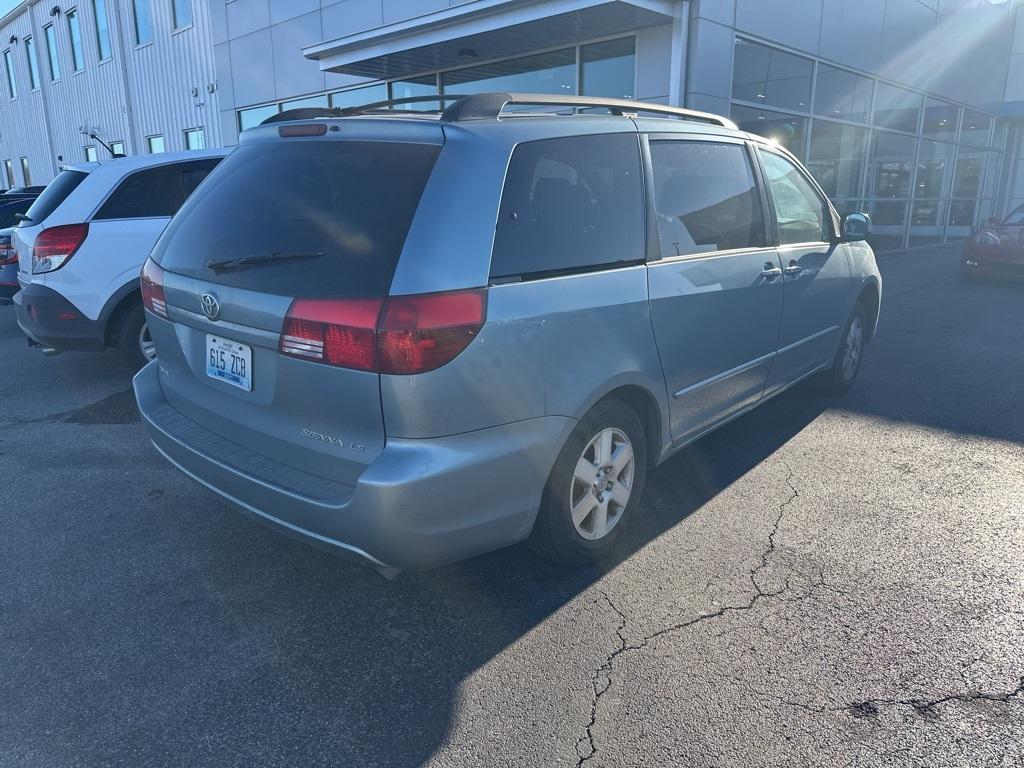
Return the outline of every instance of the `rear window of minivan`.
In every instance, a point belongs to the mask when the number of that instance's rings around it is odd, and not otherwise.
[[[69,170],[62,170],[35,200],[26,213],[27,221],[22,221],[23,225],[34,225],[41,224],[79,185],[88,176],[85,172]]]
[[[238,148],[218,167],[172,221],[154,250],[154,259],[166,270],[219,284],[261,292],[305,298],[379,296],[387,293],[422,193],[440,150],[440,146],[397,142],[298,140],[255,143]],[[249,258],[250,264],[237,264],[237,260]]]

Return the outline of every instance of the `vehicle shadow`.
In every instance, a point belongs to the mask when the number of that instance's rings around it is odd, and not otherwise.
[[[241,521],[241,516],[220,518],[206,533],[238,538],[236,549],[208,549],[196,563],[197,575],[223,609],[237,615],[238,645],[214,649],[208,675],[220,679],[216,687],[188,705],[184,719],[173,726],[182,735],[218,726],[215,753],[203,752],[203,761],[214,765],[225,755],[246,756],[249,763],[323,764],[370,766],[415,766],[424,764],[444,742],[452,725],[461,681],[644,546],[691,515],[797,434],[830,404],[800,387],[694,444],[651,473],[643,504],[638,508],[631,533],[617,559],[584,569],[563,568],[539,557],[521,545],[426,573],[407,573],[389,583],[367,568],[350,564]],[[168,625],[218,620],[191,603],[168,619]]]

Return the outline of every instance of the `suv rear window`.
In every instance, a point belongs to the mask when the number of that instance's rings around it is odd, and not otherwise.
[[[379,296],[387,293],[422,193],[440,150],[440,146],[407,143],[315,140],[285,140],[246,145],[234,151],[211,175],[206,184],[185,205],[159,241],[153,255],[164,269],[228,286],[294,297]],[[210,266],[247,258],[264,259],[277,256],[285,259],[226,268]]]
[[[644,194],[638,138],[635,134],[610,134],[541,140],[518,145],[512,156],[501,201],[491,264],[491,278],[532,277],[582,271],[644,260],[645,253]]]
[[[93,218],[99,220],[166,217],[173,216],[184,202],[219,162],[221,158],[210,158],[199,160],[167,164],[135,172],[126,177],[109,197]]]
[[[41,224],[71,193],[89,174],[83,172],[63,169],[33,202],[26,215],[29,221],[22,223],[32,225]]]

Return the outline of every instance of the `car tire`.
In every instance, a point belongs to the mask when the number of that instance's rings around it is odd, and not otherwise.
[[[138,303],[132,306],[122,317],[117,332],[115,343],[129,367],[133,370],[138,370],[155,357],[142,304]]]
[[[600,402],[576,425],[559,454],[546,484],[536,522],[527,543],[537,553],[562,564],[578,566],[604,558],[616,548],[635,506],[639,505],[644,491],[647,464],[645,431],[642,421],[631,407],[619,399],[610,398]]]
[[[862,363],[868,330],[867,310],[862,302],[858,301],[855,306],[845,327],[831,367],[822,373],[819,378],[820,389],[824,394],[839,396],[849,391],[856,379]]]

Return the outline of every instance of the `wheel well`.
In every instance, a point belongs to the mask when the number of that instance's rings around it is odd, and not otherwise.
[[[656,462],[661,450],[661,423],[660,414],[657,403],[651,393],[642,387],[635,385],[625,385],[609,392],[602,400],[613,398],[621,399],[634,410],[644,423],[647,446],[647,464],[652,465]]]
[[[114,346],[116,342],[116,338],[119,331],[121,323],[125,315],[135,306],[141,303],[141,292],[137,290],[130,292],[120,299],[118,303],[111,312],[107,321],[105,331],[105,341],[107,346]]]
[[[868,335],[867,339],[870,340],[873,335],[877,322],[880,306],[879,294],[877,286],[873,283],[868,283],[862,290],[857,300],[862,303],[867,311],[868,315]]]

